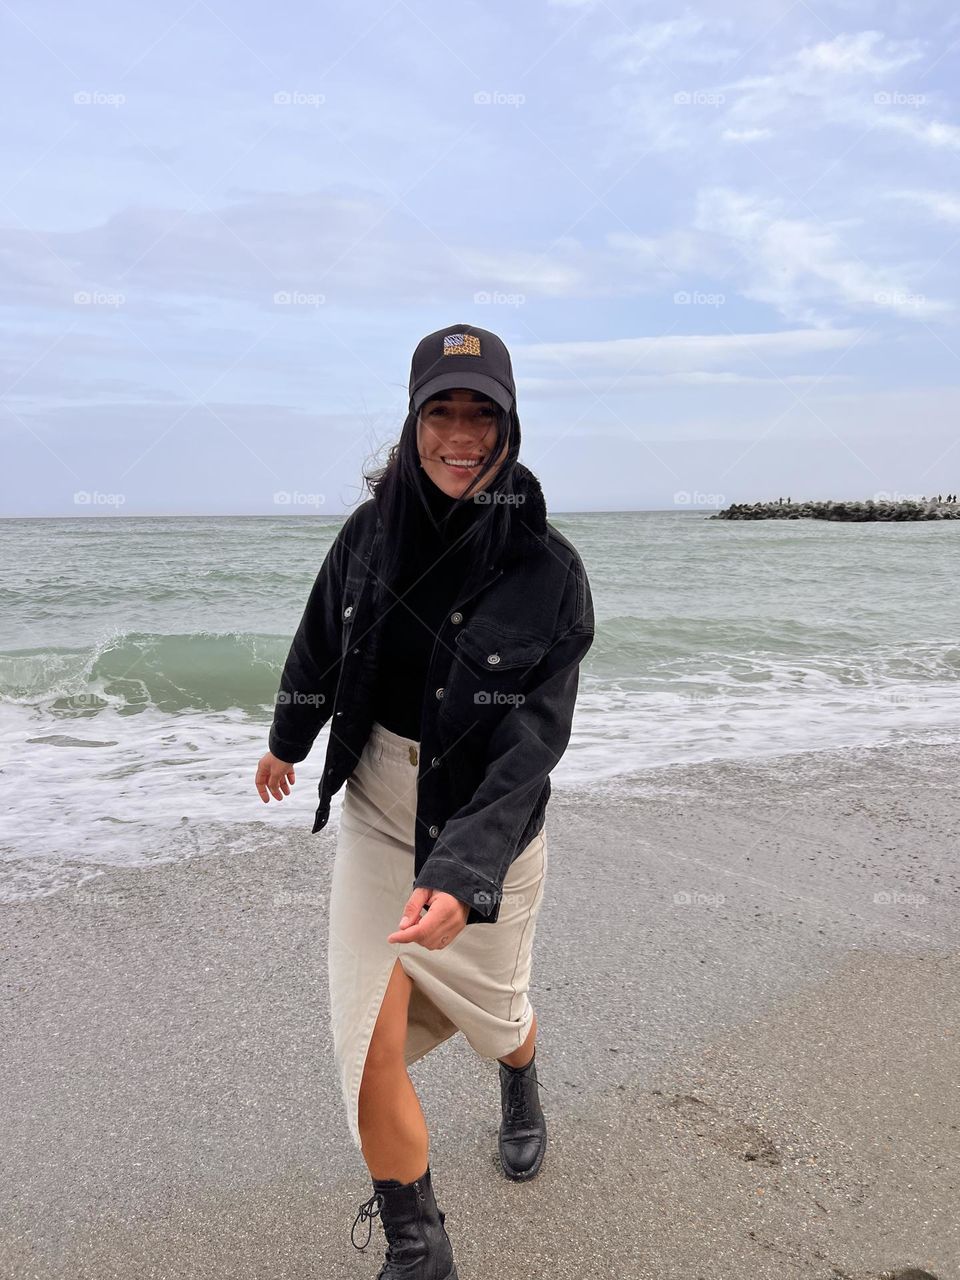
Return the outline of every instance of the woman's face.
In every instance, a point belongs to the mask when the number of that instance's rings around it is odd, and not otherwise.
[[[439,393],[424,403],[418,416],[417,445],[423,469],[439,488],[450,497],[459,497],[474,480],[478,466],[455,466],[450,463],[479,459],[481,463],[487,459],[496,444],[496,404],[478,392],[466,389],[454,389]],[[509,450],[509,438],[505,443],[496,465],[484,478],[484,485],[492,481]]]

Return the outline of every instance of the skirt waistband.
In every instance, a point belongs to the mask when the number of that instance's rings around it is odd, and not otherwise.
[[[370,737],[377,745],[378,757],[409,766],[416,766],[419,762],[419,741],[402,736],[390,730],[375,720],[371,729]]]

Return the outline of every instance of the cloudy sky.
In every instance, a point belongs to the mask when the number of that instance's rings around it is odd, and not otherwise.
[[[3,0],[4,94],[0,232],[2,296],[2,515],[344,512],[359,496],[362,468],[381,458],[404,420],[410,354],[425,332],[466,321],[497,331],[513,353],[526,463],[541,477],[551,510],[657,508],[791,496],[844,497],[960,490],[958,271],[960,264],[960,16],[945,2],[722,0],[683,7],[639,0],[535,0],[441,6],[421,0],[265,5],[244,0],[147,5]]]

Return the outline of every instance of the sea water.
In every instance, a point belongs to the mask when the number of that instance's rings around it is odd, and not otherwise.
[[[279,829],[311,827],[328,729],[323,728],[289,798],[264,805],[253,786],[256,765],[264,750],[280,671],[313,580],[343,517],[13,519],[0,521],[0,745],[5,791],[0,857],[0,896],[7,899],[53,891],[108,865],[141,865],[199,854],[228,838],[260,845]],[[887,743],[960,740],[960,523],[844,524],[817,521],[733,522],[710,520],[703,511],[551,514],[551,521],[579,548],[596,602],[597,638],[583,665],[571,744],[552,776],[557,787],[616,788],[655,766]]]

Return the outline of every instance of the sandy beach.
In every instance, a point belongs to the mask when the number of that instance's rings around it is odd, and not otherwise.
[[[551,1144],[541,1176],[530,1185],[507,1183],[497,1165],[498,1073],[457,1036],[412,1069],[432,1132],[431,1167],[463,1280],[634,1276],[643,1280],[874,1280],[878,1277],[960,1277],[960,931],[958,847],[960,748],[931,745],[856,749],[657,769],[588,796],[558,789],[549,807],[550,873],[537,939],[532,993],[541,1028],[538,1057]],[[366,1254],[350,1246],[350,1225],[370,1182],[346,1131],[327,1027],[325,901],[336,831],[265,837],[257,854],[223,852],[146,870],[112,870],[74,890],[3,908],[1,1275],[19,1279],[272,1277],[373,1278],[383,1255],[379,1227]],[[298,787],[309,792],[314,774],[304,769]]]

